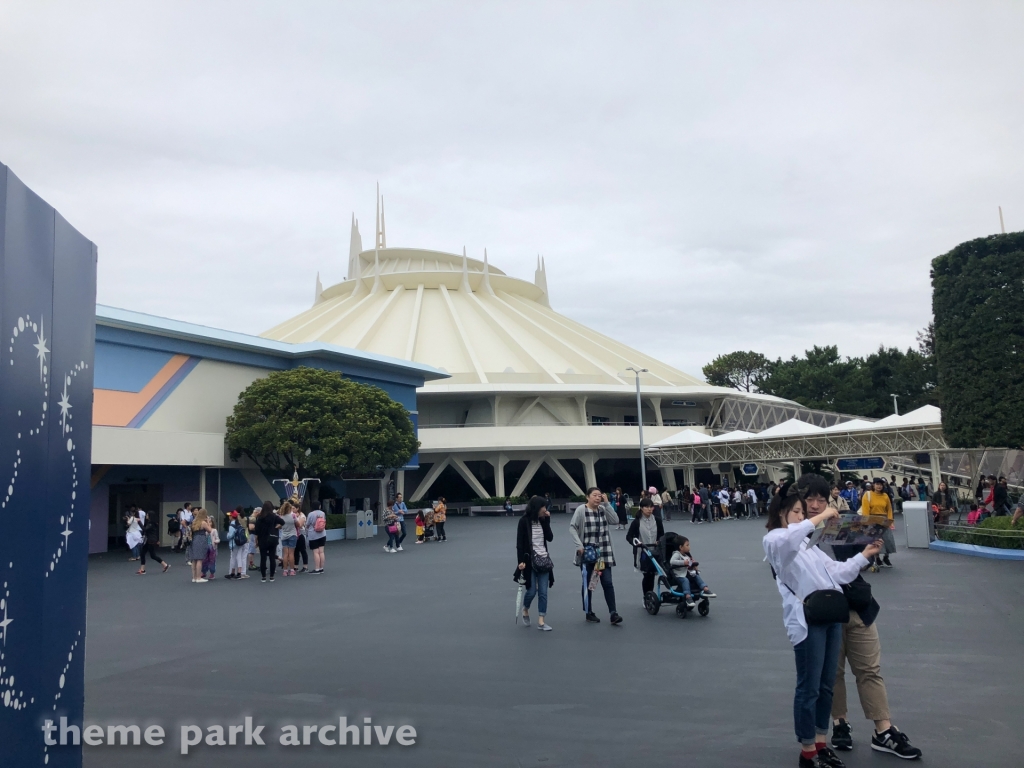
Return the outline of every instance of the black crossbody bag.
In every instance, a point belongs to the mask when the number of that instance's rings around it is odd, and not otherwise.
[[[850,603],[845,593],[841,590],[829,589],[815,591],[806,596],[802,602],[805,620],[808,626],[838,623],[845,624],[849,622],[850,614]],[[789,585],[782,582],[791,593],[797,596]],[[778,578],[772,567],[773,577]]]

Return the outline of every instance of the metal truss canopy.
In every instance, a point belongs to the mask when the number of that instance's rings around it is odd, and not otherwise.
[[[685,445],[658,447],[647,449],[647,457],[660,467],[673,467],[725,463],[738,464],[750,462],[780,462],[785,461],[913,454],[949,450],[940,424],[897,427],[885,429],[770,437],[759,438],[755,435],[741,440],[716,442],[712,441]]]

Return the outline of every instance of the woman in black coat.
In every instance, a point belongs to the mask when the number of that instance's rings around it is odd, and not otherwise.
[[[524,597],[523,612],[523,620],[525,627],[530,625],[529,609],[534,597],[538,597],[538,630],[551,631],[552,627],[544,622],[547,609],[548,590],[554,583],[552,562],[546,545],[554,539],[550,524],[550,515],[544,497],[534,496],[529,501],[526,512],[521,517],[517,527],[517,556],[518,564],[514,577],[517,581],[524,580],[527,590]]]
[[[665,535],[663,522],[654,515],[654,505],[649,497],[640,501],[640,515],[632,521],[627,531],[626,537],[628,542],[633,548],[634,566],[637,566],[637,556],[641,549],[634,544],[634,539],[639,539],[642,544],[653,545]],[[656,571],[649,556],[644,552],[640,559],[640,568],[643,574],[642,581],[642,595],[655,588]]]

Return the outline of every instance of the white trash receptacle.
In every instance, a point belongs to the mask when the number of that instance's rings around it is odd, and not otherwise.
[[[928,548],[935,536],[934,531],[934,526],[930,503],[923,501],[905,501],[903,505],[903,515],[907,538],[907,548]]]

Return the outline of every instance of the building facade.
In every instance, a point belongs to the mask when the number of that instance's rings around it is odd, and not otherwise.
[[[408,410],[415,426],[418,417],[417,392],[426,381],[445,377],[444,373],[427,366],[323,343],[289,344],[98,305],[96,312],[96,329],[89,552],[104,552],[124,534],[123,514],[134,504],[165,516],[173,513],[186,501],[206,508],[216,517],[240,504],[246,508],[281,497],[271,478],[247,460],[231,461],[225,447],[225,424],[241,392],[255,380],[277,370],[306,366],[338,371],[351,380],[380,387]],[[375,503],[382,493],[378,479],[332,483],[339,495]],[[169,542],[165,525],[161,525],[165,545]],[[415,456],[409,469],[417,467]]]

